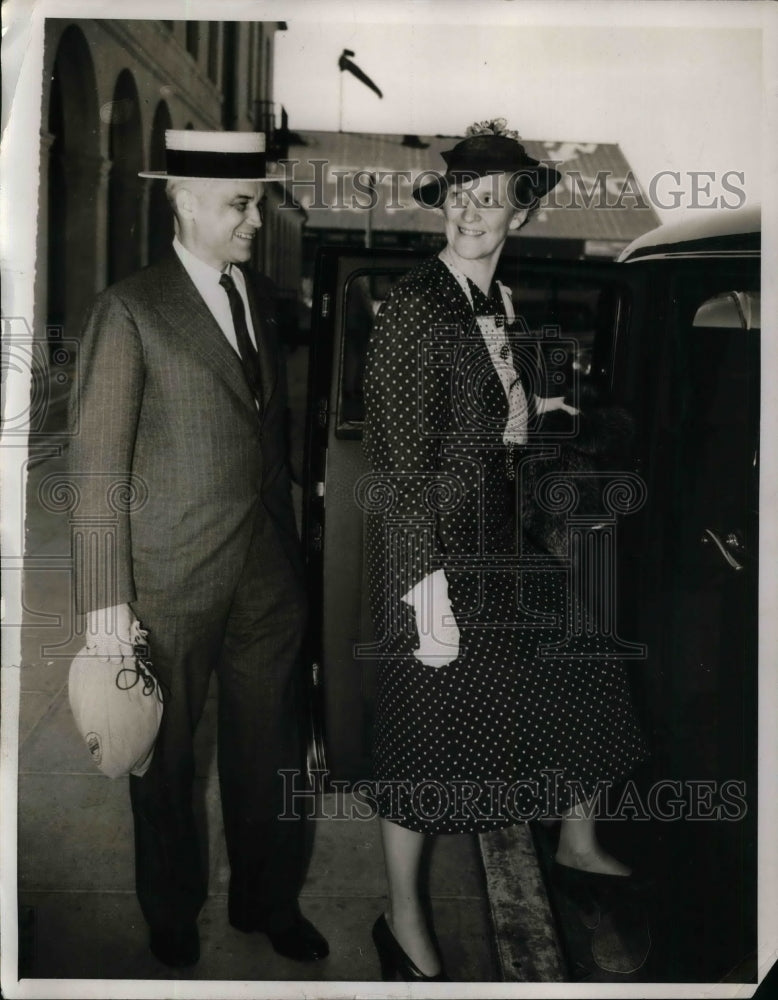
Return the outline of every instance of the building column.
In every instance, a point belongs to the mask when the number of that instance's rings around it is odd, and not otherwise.
[[[96,157],[93,162],[94,178],[96,190],[96,259],[94,292],[98,293],[104,289],[108,282],[108,234],[109,230],[108,221],[108,181],[112,165],[112,161],[106,158]]]
[[[66,334],[77,337],[86,312],[96,293],[105,287],[106,274],[107,206],[107,180],[110,162],[98,156],[85,156],[66,152],[62,160],[66,204],[65,265],[65,319]]]

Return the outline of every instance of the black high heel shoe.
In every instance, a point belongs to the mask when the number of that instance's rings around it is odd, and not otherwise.
[[[375,923],[372,930],[372,936],[380,961],[382,981],[392,981],[398,974],[403,981],[449,982],[450,980],[443,970],[434,976],[425,975],[410,958],[396,940],[388,924],[386,917],[382,914]]]

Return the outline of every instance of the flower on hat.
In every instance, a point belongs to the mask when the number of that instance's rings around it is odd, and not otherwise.
[[[507,120],[501,117],[475,123],[467,128],[465,135],[466,138],[492,135],[503,136],[513,140],[519,142],[521,138],[518,132],[507,128]]]

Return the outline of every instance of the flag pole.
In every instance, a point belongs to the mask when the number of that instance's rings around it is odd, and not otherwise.
[[[341,74],[340,81],[339,114],[339,131],[342,132],[343,128],[343,72],[348,71],[373,91],[376,93],[379,98],[383,97],[382,92],[372,80],[349,58],[355,55],[354,51],[344,48],[338,61],[338,66]]]

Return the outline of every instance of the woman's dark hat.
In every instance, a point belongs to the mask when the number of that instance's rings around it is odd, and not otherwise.
[[[426,172],[419,177],[413,191],[413,196],[420,205],[430,208],[440,207],[445,200],[449,186],[458,184],[494,173],[507,173],[512,175],[512,203],[517,208],[528,207],[534,199],[542,197],[560,181],[562,176],[559,171],[529,156],[521,142],[504,135],[485,134],[471,136],[460,141],[454,148],[440,153],[448,166],[444,174]]]
[[[228,132],[169,129],[165,133],[166,171],[144,171],[139,173],[139,177],[163,179],[185,179],[194,178],[259,181],[279,179],[278,175],[270,174],[265,147],[265,133],[242,131]]]

